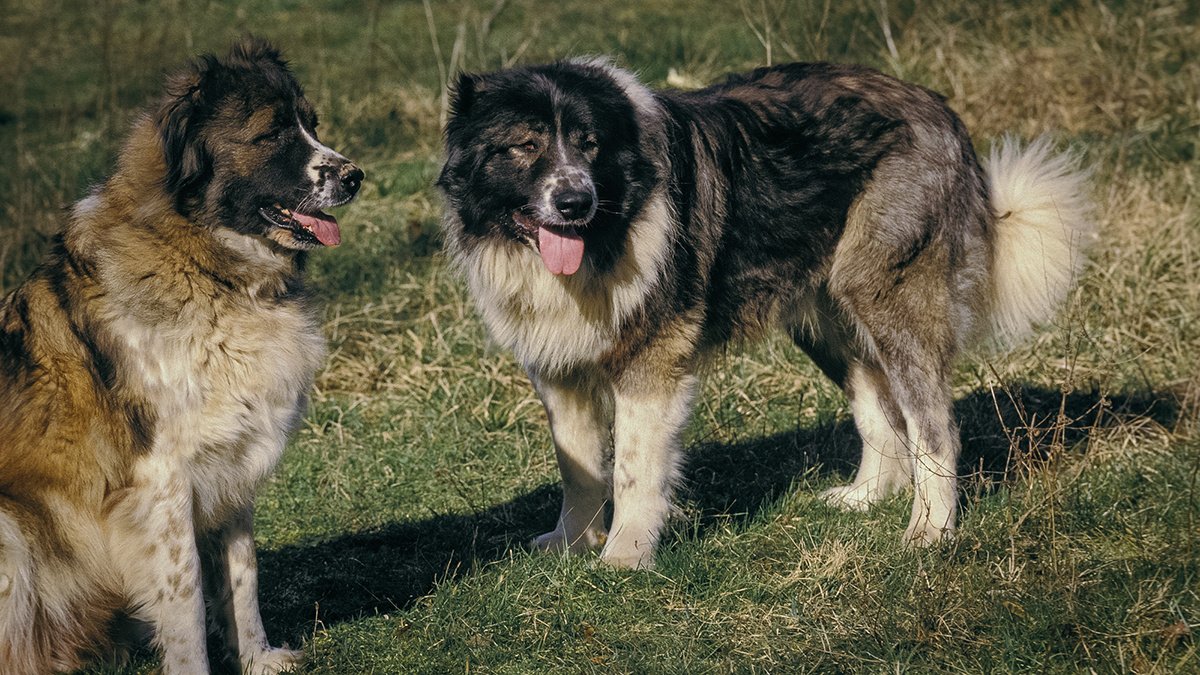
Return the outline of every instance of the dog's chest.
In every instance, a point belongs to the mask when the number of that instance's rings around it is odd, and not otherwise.
[[[538,263],[502,252],[485,251],[469,274],[469,281],[478,309],[494,340],[510,350],[527,369],[543,371],[564,369],[580,363],[594,362],[613,346],[620,319],[614,312],[611,300],[602,289],[575,288],[538,267]]]
[[[643,308],[647,298],[657,284],[671,247],[671,220],[669,204],[661,193],[648,200],[639,219],[630,226],[630,233],[624,251],[613,268],[601,276],[585,261],[583,269],[569,277],[556,276],[545,270],[536,250],[503,242],[484,242],[466,246],[452,246],[452,253],[466,273],[473,298],[492,338],[515,354],[526,370],[541,372],[564,371],[577,366],[597,363],[621,343],[623,325]]]
[[[123,346],[123,363],[131,393],[151,407],[154,419],[152,454],[169,456],[192,484],[198,524],[222,522],[230,510],[248,502],[262,479],[273,469],[289,436],[302,415],[308,390],[324,351],[323,338],[311,319],[299,307],[215,308],[196,316],[182,316],[168,325],[150,325],[126,316],[115,327]]]

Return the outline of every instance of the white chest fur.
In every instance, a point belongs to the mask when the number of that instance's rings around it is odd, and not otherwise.
[[[234,302],[203,306],[195,315],[183,314],[173,321],[150,324],[128,315],[119,317],[110,324],[115,338],[122,347],[122,372],[131,391],[151,406],[154,417],[153,441],[150,456],[138,459],[136,463],[168,461],[191,484],[198,527],[221,522],[230,511],[249,502],[258,484],[272,470],[303,411],[311,381],[325,350],[319,330],[303,309],[295,306],[259,306],[247,297]]]
[[[545,269],[536,252],[524,246],[483,245],[468,251],[454,251],[467,276],[472,295],[493,339],[512,351],[527,370],[542,372],[561,371],[582,363],[594,362],[614,347],[623,321],[639,309],[658,278],[670,247],[672,218],[665,198],[658,194],[648,202],[641,217],[631,225],[627,250],[612,271],[598,276],[587,263],[574,276],[555,276]]]

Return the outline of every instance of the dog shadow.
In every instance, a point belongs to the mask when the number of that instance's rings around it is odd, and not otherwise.
[[[1150,420],[1169,429],[1175,425],[1180,415],[1179,399],[1171,393],[1142,392],[1106,395],[1097,390],[1068,393],[1031,385],[1020,385],[1002,389],[978,390],[954,403],[962,447],[957,469],[964,482],[979,481],[982,493],[994,490],[1023,471],[1036,467],[1056,452],[1077,452],[1094,431],[1138,420]],[[839,474],[848,482],[859,464],[862,444],[851,419],[800,427],[770,436],[732,443],[702,443],[690,449],[685,497],[701,512],[701,530],[717,518],[751,518],[765,506],[792,490],[797,478],[820,479]]]
[[[442,583],[502,557],[554,523],[561,495],[557,485],[547,485],[476,513],[435,516],[421,521],[396,523],[382,528],[260,552],[261,586],[264,620],[274,638],[296,644],[318,629],[345,621],[407,609]],[[1081,443],[1097,430],[1147,418],[1170,429],[1181,414],[1178,399],[1169,393],[1148,392],[1114,395],[1096,391],[1067,393],[1034,386],[1018,386],[1009,390],[978,390],[955,404],[964,449],[958,467],[967,480],[983,479],[989,490],[1055,452],[1080,452]],[[835,474],[850,478],[862,449],[852,422],[847,419],[813,424],[769,436],[730,443],[699,442],[688,449],[683,498],[698,514],[700,537],[718,520],[748,520],[794,487],[795,481],[821,479]]]
[[[315,630],[341,622],[403,610],[431,592],[439,582],[454,579],[475,568],[503,558],[506,551],[519,548],[541,531],[536,527],[551,522],[559,507],[560,493],[556,485],[545,485],[514,499],[471,514],[439,515],[419,521],[394,523],[380,528],[259,552],[261,612],[270,633],[295,644]]]

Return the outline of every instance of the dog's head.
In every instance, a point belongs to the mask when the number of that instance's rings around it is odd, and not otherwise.
[[[600,63],[563,62],[542,66],[501,71],[483,75],[462,74],[455,87],[446,135],[446,162],[438,180],[460,222],[463,236],[498,237],[522,243],[538,251],[546,268],[554,274],[574,274],[587,258],[600,268],[620,250],[628,224],[654,182],[655,168],[641,146],[639,112],[628,91],[614,75],[615,69]]]
[[[168,96],[155,117],[166,165],[165,187],[180,212],[196,223],[266,238],[287,249],[303,250],[340,244],[338,221],[321,210],[348,203],[358,191],[365,174],[348,159],[317,140],[315,112],[277,50],[264,40],[248,37],[233,45],[225,59],[206,54],[168,80]]]

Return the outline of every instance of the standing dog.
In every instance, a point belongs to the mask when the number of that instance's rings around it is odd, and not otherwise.
[[[315,113],[275,48],[249,38],[235,45],[223,61],[208,55],[169,79],[167,98],[135,124],[113,176],[78,204],[45,263],[0,304],[0,556],[0,672],[21,675],[69,670],[110,652],[112,619],[125,611],[150,627],[166,673],[207,673],[206,599],[242,672],[274,673],[299,663],[300,652],[269,647],[258,609],[252,514],[255,490],[273,468],[305,408],[308,389],[325,350],[320,328],[302,279],[307,250],[340,242],[337,220],[319,210],[349,202],[364,176],[349,160],[317,141]]]
[[[547,408],[565,494],[557,528],[535,539],[536,547],[576,551],[603,546],[602,560],[620,567],[648,567],[669,514],[680,462],[680,437],[696,390],[696,368],[704,354],[729,341],[751,338],[770,325],[780,325],[846,393],[863,443],[863,460],[852,484],[825,493],[832,503],[859,510],[911,484],[916,492],[904,541],[917,545],[939,541],[955,527],[958,435],[952,415],[949,376],[957,352],[987,334],[1013,338],[1052,315],[1082,265],[1081,245],[1093,235],[1083,175],[1041,140],[1024,149],[1005,141],[982,168],[961,122],[938,94],[859,66],[795,64],[761,69],[696,92],[652,91],[604,60],[584,60],[460,77],[446,131],[446,163],[438,181],[449,202],[445,222],[448,253],[463,271],[490,334],[521,361]],[[605,527],[605,504],[612,499],[611,526]]]

